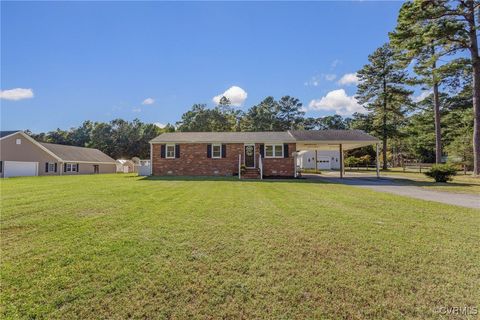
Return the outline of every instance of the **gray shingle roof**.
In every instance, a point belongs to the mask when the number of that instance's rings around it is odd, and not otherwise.
[[[151,140],[152,143],[198,143],[221,142],[239,143],[252,142],[295,142],[294,138],[287,132],[174,132],[172,133],[164,133]]]
[[[184,132],[164,133],[151,140],[152,143],[202,143],[225,142],[235,143],[256,142],[288,142],[311,141],[359,141],[366,142],[370,141],[374,144],[378,139],[360,130],[310,130],[308,131],[267,132]]]
[[[0,138],[2,138],[6,136],[8,136],[15,133],[21,131],[19,130],[13,130],[11,131],[0,131]]]
[[[115,160],[110,157],[104,153],[97,149],[81,147],[64,145],[57,144],[45,143],[40,142],[41,145],[56,155],[60,158],[65,161],[69,161],[73,162],[77,161],[88,162],[108,162],[115,163]]]
[[[368,134],[361,130],[311,130],[307,131],[290,131],[293,137],[298,141],[363,141],[368,141],[377,142],[378,139]]]

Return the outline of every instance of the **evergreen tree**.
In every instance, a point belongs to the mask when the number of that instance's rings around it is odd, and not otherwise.
[[[460,0],[456,1],[448,0],[414,0],[412,5],[417,11],[414,19],[418,20],[417,24],[423,25],[424,35],[425,38],[435,40],[441,39],[440,45],[435,53],[437,56],[454,55],[464,52],[468,52],[472,68],[472,77],[473,81],[472,90],[472,95],[474,119],[473,139],[474,161],[474,176],[480,175],[480,61],[477,30],[479,29],[480,12],[480,2],[477,0]]]
[[[356,99],[373,113],[373,123],[374,127],[380,128],[383,147],[383,168],[387,169],[387,146],[388,139],[398,134],[398,129],[395,124],[404,117],[405,107],[411,103],[409,97],[412,92],[404,88],[407,81],[407,73],[395,59],[395,53],[387,43],[376,50],[368,58],[369,64],[365,65],[357,74],[359,81]]]
[[[278,116],[277,114],[279,124],[278,129],[283,130],[281,131],[298,129],[302,123],[305,113],[302,109],[303,105],[299,99],[292,97],[287,95],[281,98],[278,102]]]

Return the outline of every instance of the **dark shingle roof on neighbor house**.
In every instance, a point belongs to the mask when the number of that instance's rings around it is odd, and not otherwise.
[[[65,145],[46,143],[40,142],[38,143],[47,149],[58,157],[67,162],[73,162],[77,161],[86,162],[102,162],[115,163],[115,160],[110,157],[104,153],[97,149]]]
[[[368,142],[377,143],[378,139],[360,130],[306,130],[304,131],[266,132],[182,132],[164,133],[149,141],[152,143],[198,143],[221,142],[239,143],[252,142],[297,142],[320,141],[331,141]]]
[[[12,130],[10,131],[0,131],[0,138],[2,138],[10,135],[20,131],[21,130]]]

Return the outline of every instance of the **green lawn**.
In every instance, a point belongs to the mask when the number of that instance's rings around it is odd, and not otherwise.
[[[295,181],[240,181],[233,179],[148,179],[125,175],[97,175],[95,176],[14,178],[1,180],[1,319],[34,318],[38,319],[141,318],[197,318],[366,319],[439,319],[438,308],[446,306],[478,306],[480,294],[480,211],[411,199],[349,186]]]

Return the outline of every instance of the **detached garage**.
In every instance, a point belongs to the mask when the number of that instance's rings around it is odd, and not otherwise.
[[[108,173],[115,173],[116,169],[115,160],[97,149],[63,145],[38,142],[22,131],[0,131],[0,177],[36,176],[39,175],[68,175],[85,174]]]

